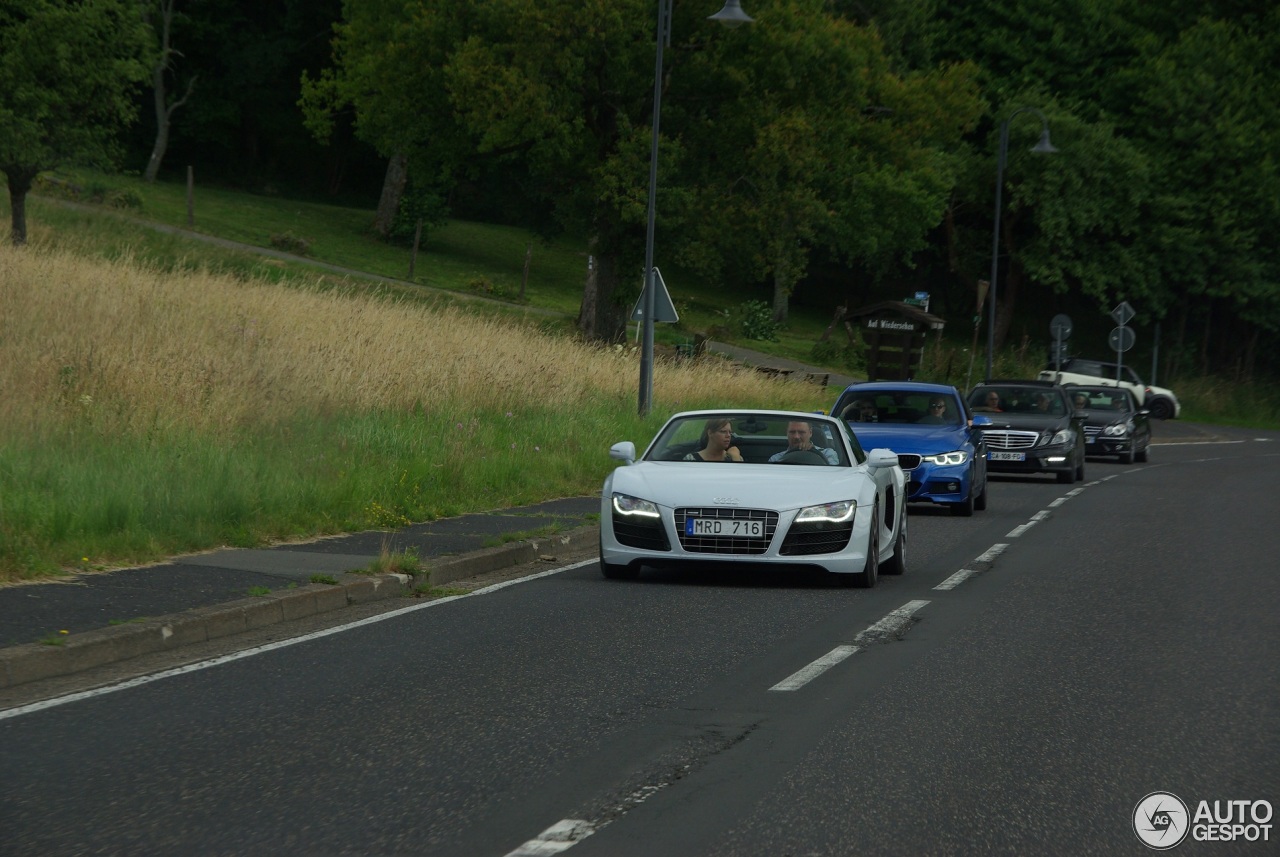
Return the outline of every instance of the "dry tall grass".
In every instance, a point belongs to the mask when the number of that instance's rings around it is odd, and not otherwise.
[[[623,349],[603,349],[515,323],[481,319],[454,308],[374,299],[356,293],[242,282],[212,273],[171,274],[124,261],[109,263],[64,254],[3,247],[0,256],[0,431],[24,434],[71,421],[90,421],[103,432],[145,432],[157,426],[182,427],[204,433],[278,422],[298,413],[402,408],[500,410],[535,399],[569,408],[599,398],[633,400],[638,376],[635,354]],[[707,401],[709,390],[723,403],[768,400],[778,405],[811,406],[812,391],[800,385],[780,385],[718,361],[663,365],[655,375],[655,401]]]
[[[595,347],[518,322],[487,319],[455,308],[381,298],[319,282],[296,288],[205,272],[165,272],[129,261],[102,262],[60,250],[0,247],[0,583],[36,579],[68,568],[87,569],[138,563],[223,544],[247,547],[287,538],[382,527],[597,490],[609,466],[608,444],[629,438],[643,443],[667,411],[681,407],[821,407],[821,391],[809,384],[780,382],[721,361],[662,362],[655,372],[655,413],[643,419],[635,414],[638,361],[633,350]]]

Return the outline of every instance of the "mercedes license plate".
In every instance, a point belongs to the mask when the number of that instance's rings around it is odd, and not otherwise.
[[[757,520],[720,519],[688,517],[685,524],[685,534],[692,536],[714,536],[748,538],[765,538],[764,522]]]
[[[1025,461],[1025,453],[1019,452],[995,451],[989,451],[988,456],[989,460],[996,461]]]

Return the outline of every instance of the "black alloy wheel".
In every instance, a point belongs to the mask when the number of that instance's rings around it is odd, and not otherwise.
[[[906,553],[908,517],[905,508],[899,513],[899,526],[894,545],[893,556],[880,567],[880,572],[886,575],[901,575],[905,573],[907,561]]]
[[[1158,398],[1148,404],[1148,408],[1151,418],[1162,420],[1166,420],[1172,418],[1173,414],[1173,408],[1171,403],[1166,399],[1162,398]]]

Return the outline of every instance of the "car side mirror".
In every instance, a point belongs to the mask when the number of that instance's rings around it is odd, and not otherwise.
[[[630,441],[622,441],[614,444],[610,449],[609,454],[612,459],[623,461],[629,465],[635,462],[636,452],[634,443]]]
[[[981,414],[975,414],[972,419],[972,427],[980,429],[994,425],[993,420],[988,416]]]
[[[882,467],[897,466],[899,463],[898,455],[889,449],[883,448],[878,448],[870,451],[867,455],[867,462],[869,466],[876,467]]]

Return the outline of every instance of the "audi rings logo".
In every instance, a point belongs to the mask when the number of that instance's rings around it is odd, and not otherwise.
[[[1190,825],[1190,819],[1186,804],[1173,793],[1159,791],[1148,794],[1140,800],[1134,809],[1132,820],[1134,832],[1143,844],[1155,850],[1168,850],[1180,844],[1187,835]]]

